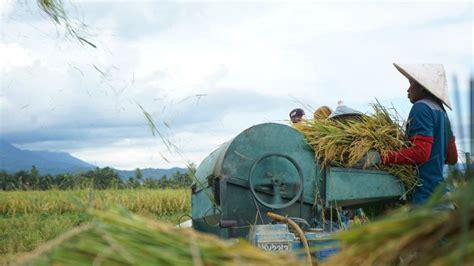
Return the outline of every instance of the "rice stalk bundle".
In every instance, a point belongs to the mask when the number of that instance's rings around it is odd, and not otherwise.
[[[364,115],[359,119],[346,119],[342,120],[324,119],[304,120],[296,128],[303,133],[308,144],[312,146],[315,151],[316,158],[321,164],[324,167],[331,165],[341,167],[353,167],[372,149],[377,150],[382,156],[387,154],[388,152],[398,150],[409,146],[404,130],[400,125],[400,121],[396,115],[390,113],[387,109],[377,102],[372,105],[375,114],[369,116]],[[417,172],[415,166],[407,165],[400,165],[386,166],[380,165],[374,167],[377,169],[385,170],[401,179],[404,183],[406,190],[409,191],[418,184]],[[363,168],[367,168],[365,164]]]
[[[21,259],[19,263],[25,265],[230,265],[299,265],[303,264],[292,254],[277,254],[263,251],[243,241],[226,241],[219,239],[215,236],[199,233],[190,229],[180,229],[170,225],[146,219],[123,210],[104,212],[92,211],[96,219],[93,223],[77,228],[46,244]]]
[[[346,231],[342,231],[334,237],[342,241],[341,252],[327,261],[326,265],[474,265],[474,181],[466,188],[458,192],[448,201],[440,201],[443,191],[439,189],[435,200],[431,200],[427,205],[413,209],[401,208],[380,220]],[[453,201],[458,208],[450,211],[436,211],[432,209],[439,204],[446,204]]]

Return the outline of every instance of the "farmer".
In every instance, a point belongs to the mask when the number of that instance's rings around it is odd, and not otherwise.
[[[330,107],[326,106],[322,106],[315,110],[313,117],[315,120],[320,119],[325,119],[329,117],[331,115],[332,111]]]
[[[381,158],[379,153],[371,150],[364,159],[369,166],[377,164],[392,165],[412,164],[418,166],[421,185],[415,188],[411,199],[413,206],[425,203],[439,184],[444,186],[443,167],[445,163],[453,165],[457,162],[457,149],[450,123],[443,104],[452,110],[447,91],[447,83],[443,65],[437,64],[420,64],[414,65],[394,64],[397,70],[403,74],[409,81],[410,85],[407,91],[409,100],[413,104],[408,117],[406,132],[411,143],[411,147],[391,152]]]
[[[295,108],[297,109],[293,109],[289,114],[291,121],[294,124],[296,124],[302,121],[303,117],[305,114],[304,110],[300,108]]]
[[[341,120],[339,121],[346,120],[360,120],[360,117],[364,114],[360,112],[345,105],[343,101],[339,100],[337,108],[327,117],[330,119]]]

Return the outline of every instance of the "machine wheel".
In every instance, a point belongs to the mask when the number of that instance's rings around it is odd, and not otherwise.
[[[286,208],[294,204],[301,196],[303,192],[303,185],[304,181],[301,169],[295,160],[289,156],[278,153],[271,153],[262,156],[255,161],[252,166],[249,175],[249,186],[252,194],[258,202],[267,207],[273,209],[281,209]],[[270,173],[265,176],[254,177],[254,172],[256,168],[261,162],[270,157],[279,157],[285,159],[291,163],[297,171],[298,175],[297,177],[291,176],[281,176],[270,174]],[[297,190],[288,202],[284,203],[283,198],[287,198],[282,195],[282,190],[293,185]],[[273,195],[271,202],[264,201],[257,191],[258,190],[262,193],[262,187],[272,188],[268,192]]]

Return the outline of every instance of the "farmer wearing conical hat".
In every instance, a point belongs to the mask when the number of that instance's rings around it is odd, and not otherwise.
[[[339,100],[337,108],[328,116],[329,119],[342,120],[349,120],[360,119],[363,114],[363,113],[360,112],[345,105],[343,101]]]
[[[388,153],[388,155],[381,158],[377,152],[372,152],[367,156],[369,163],[376,164],[381,163],[387,165],[392,165],[411,164],[418,165],[420,179],[422,183],[421,186],[415,188],[412,198],[412,203],[416,205],[425,203],[438,185],[443,184],[444,180],[443,175],[443,167],[445,163],[453,165],[457,162],[457,150],[449,119],[443,105],[451,109],[451,105],[448,97],[446,77],[443,65],[439,64],[415,64],[411,65],[401,64],[394,64],[397,70],[401,72],[409,81],[410,85],[407,91],[409,100],[413,105],[410,111],[407,123],[407,134],[412,144],[411,147]]]

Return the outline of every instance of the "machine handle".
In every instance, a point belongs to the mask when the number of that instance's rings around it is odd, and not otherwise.
[[[280,222],[286,223],[292,227],[296,232],[300,238],[300,240],[302,243],[304,248],[306,261],[308,265],[312,265],[312,261],[309,249],[308,241],[307,240],[304,233],[298,225],[292,220],[287,217],[282,216],[271,212],[267,212],[267,216],[270,218]]]

